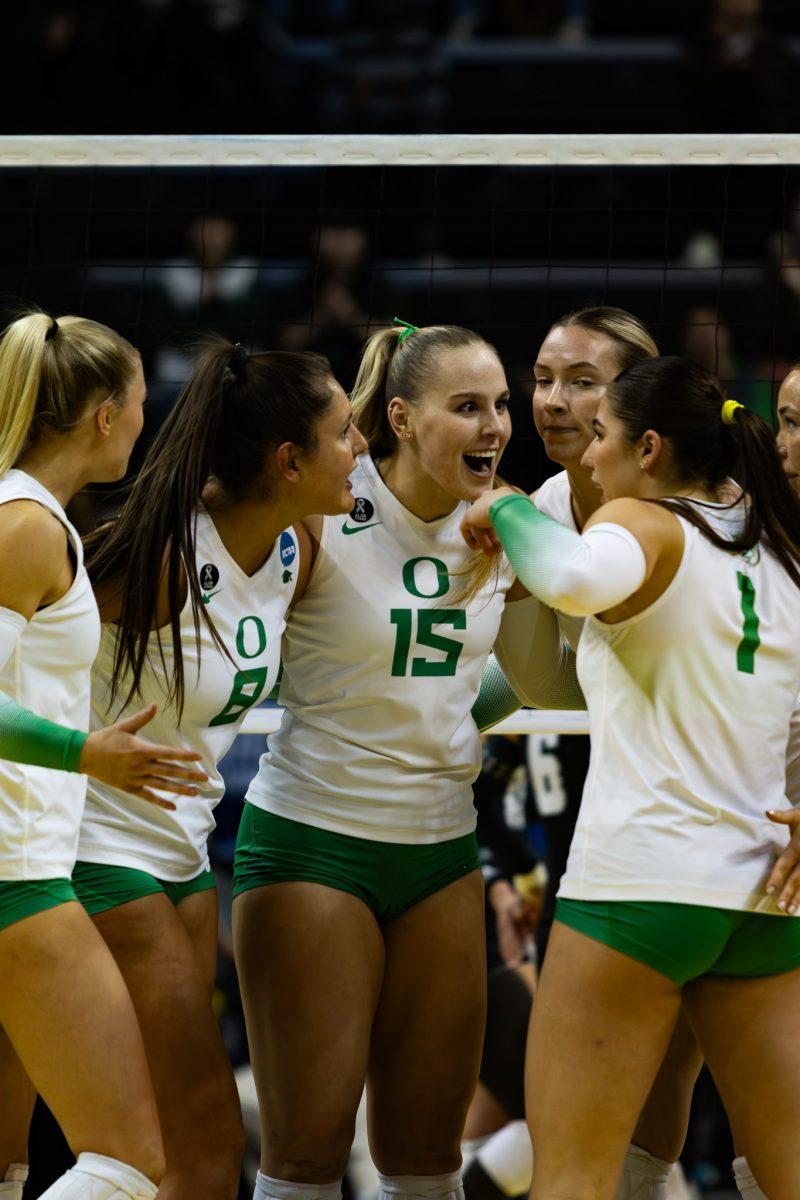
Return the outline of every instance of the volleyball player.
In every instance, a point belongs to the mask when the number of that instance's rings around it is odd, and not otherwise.
[[[782,383],[779,392],[777,406],[779,427],[777,437],[779,450],[787,477],[794,491],[800,492],[800,364],[796,364],[789,372]]]
[[[310,566],[310,541],[297,521],[309,513],[347,513],[354,505],[348,478],[365,443],[352,423],[349,402],[321,355],[277,352],[247,355],[243,348],[220,340],[206,348],[155,441],[117,519],[102,533],[89,565],[105,622],[92,677],[92,724],[98,725],[146,701],[159,704],[152,732],[166,743],[199,751],[209,781],[192,801],[168,810],[128,798],[111,786],[90,783],[73,881],[75,889],[112,952],[128,986],[141,1027],[153,1081],[166,1154],[166,1170],[159,1200],[233,1200],[238,1191],[244,1137],[234,1079],[211,1004],[216,964],[217,898],[206,845],[225,786],[217,765],[234,740],[249,709],[270,694],[279,674],[281,637],[292,597],[301,594]]]
[[[367,344],[353,396],[355,418],[369,445],[352,476],[355,500],[350,517],[309,523],[318,554],[305,596],[294,608],[285,639],[281,698],[288,711],[248,792],[235,861],[234,935],[262,1120],[262,1162],[255,1193],[257,1199],[338,1198],[365,1076],[369,1075],[370,1142],[384,1197],[425,1196],[432,1200],[460,1195],[460,1135],[478,1074],[485,1009],[483,898],[470,787],[480,767],[480,743],[470,711],[514,581],[509,566],[476,562],[458,539],[466,502],[490,489],[510,431],[506,377],[494,350],[473,332],[452,327],[380,330]],[[550,613],[548,647],[525,656],[540,703],[554,703],[564,659],[556,624]],[[525,598],[506,607],[535,613]]]
[[[736,1139],[764,1193],[777,1200],[797,1195],[798,1171],[790,1144],[795,1112],[789,1088],[800,1064],[792,1020],[800,995],[800,933],[771,868],[781,837],[763,816],[763,808],[785,809],[785,761],[790,720],[800,684],[800,655],[790,614],[798,612],[800,507],[781,471],[770,429],[754,414],[728,399],[712,376],[688,361],[669,357],[632,366],[607,389],[594,424],[596,437],[585,457],[607,501],[579,535],[550,521],[523,498],[509,494],[474,505],[463,526],[469,542],[491,550],[504,545],[521,578],[535,593],[575,616],[587,616],[578,659],[592,722],[592,760],[532,1024],[528,1069],[534,1081],[530,1117],[535,1154],[533,1195],[539,1200],[572,1193],[598,1200],[611,1196],[626,1141],[664,1052],[682,1000],[725,1102]],[[729,503],[730,478],[735,469],[747,502]],[[585,1053],[574,1055],[577,1030]]]
[[[533,418],[548,457],[564,468],[543,483],[533,497],[538,509],[578,533],[602,503],[602,495],[581,459],[594,436],[592,423],[607,385],[624,369],[659,354],[649,330],[632,314],[618,308],[599,306],[568,313],[554,323],[539,348],[534,366]],[[687,1023],[681,1015],[660,1074],[640,1116],[624,1165],[617,1200],[642,1200],[641,1187],[652,1189],[646,1200],[686,1196],[680,1171],[671,1169],[683,1148],[693,1086],[703,1060]],[[553,920],[557,889],[564,871],[577,818],[589,754],[589,736],[548,737],[540,740],[533,735],[528,740],[529,769],[535,790],[537,779],[547,783],[547,803],[558,810],[543,816],[547,838],[548,885],[537,935],[538,966],[543,964]],[[482,1146],[464,1178],[468,1200],[495,1200],[529,1190],[531,1157],[527,1129],[516,1123]],[[506,1039],[524,1040],[527,1033],[527,1010],[519,992],[498,1022]],[[564,638],[577,648],[584,619],[558,612],[558,619]],[[524,1053],[519,1056],[518,1070],[522,1078]]]
[[[143,794],[156,781],[164,791],[192,796],[202,773],[180,763],[197,757],[146,743],[134,735],[153,715],[150,708],[113,728],[85,737],[89,716],[89,670],[99,642],[98,612],[84,566],[80,538],[64,513],[65,504],[88,482],[121,479],[141,426],[145,389],[138,352],[114,331],[85,319],[30,313],[11,324],[0,339],[0,560],[6,565],[0,580],[0,685],[5,697],[0,717],[3,760],[0,765],[0,1050],[3,1102],[0,1111],[0,1197],[19,1199],[26,1174],[27,1134],[36,1088],[54,1111],[78,1163],[46,1191],[47,1200],[153,1198],[163,1169],[163,1152],[152,1090],[137,1022],[124,982],[109,952],[76,899],[69,879],[74,859],[88,771]]]

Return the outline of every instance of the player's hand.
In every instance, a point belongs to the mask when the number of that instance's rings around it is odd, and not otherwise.
[[[489,902],[495,913],[498,948],[503,963],[508,966],[517,966],[524,962],[528,939],[533,931],[538,913],[535,907],[518,894],[507,880],[499,879],[492,884],[489,894]]]
[[[175,804],[156,794],[153,788],[180,795],[195,796],[199,790],[192,784],[206,782],[208,777],[204,771],[185,765],[201,760],[200,753],[152,743],[136,734],[155,716],[157,705],[151,704],[144,709],[104,729],[90,733],[83,746],[79,766],[81,772],[168,810],[175,810]]]
[[[779,909],[793,915],[800,904],[800,810],[796,809],[775,811],[768,810],[766,814],[771,821],[788,827],[790,831],[790,840],[788,846],[778,858],[769,877],[766,890],[769,895],[774,896]]]
[[[474,550],[483,550],[488,556],[496,556],[502,549],[501,543],[494,532],[489,514],[490,507],[503,496],[517,494],[514,488],[502,487],[497,489],[488,491],[471,504],[461,523],[461,532],[468,546]]]

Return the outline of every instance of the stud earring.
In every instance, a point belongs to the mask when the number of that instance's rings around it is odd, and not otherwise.
[[[410,431],[403,431],[402,433],[402,437],[407,440],[411,439],[413,435]]]

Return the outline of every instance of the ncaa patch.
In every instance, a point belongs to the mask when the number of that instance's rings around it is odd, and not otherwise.
[[[295,560],[297,553],[297,545],[292,535],[288,531],[283,531],[280,536],[279,549],[281,564],[284,568],[289,567]]]

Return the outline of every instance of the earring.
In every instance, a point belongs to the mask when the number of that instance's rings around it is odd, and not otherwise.
[[[647,465],[645,461],[641,459],[640,466],[642,470],[646,470],[647,469]]]
[[[402,437],[407,440],[410,440],[413,436],[411,431],[403,431],[402,433]]]

